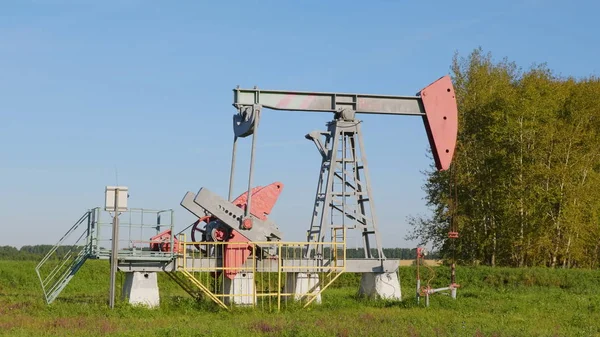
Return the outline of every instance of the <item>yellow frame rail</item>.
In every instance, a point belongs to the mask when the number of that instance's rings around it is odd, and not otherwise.
[[[303,306],[305,308],[319,298],[322,292],[330,286],[346,269],[346,238],[345,227],[332,228],[332,242],[287,242],[279,241],[257,242],[188,242],[184,233],[178,236],[181,253],[177,255],[176,268],[189,282],[222,308],[229,309],[233,306],[238,298],[238,304],[273,308],[276,299],[277,311],[281,310],[282,300],[287,303],[290,298],[295,302],[307,300]],[[222,257],[227,244],[230,254],[242,253],[247,249],[251,252],[243,267],[223,267]],[[223,275],[228,271],[236,271],[236,277],[246,277],[246,286],[236,293],[226,292],[228,282],[231,289],[231,281]],[[310,285],[309,289],[299,289],[295,283],[299,274],[308,279],[306,283]],[[311,250],[309,256],[305,258],[304,249],[310,244]],[[322,256],[318,256],[315,247],[322,245]],[[275,281],[271,278],[276,273]],[[248,286],[248,282],[252,282],[252,286]],[[292,291],[286,290],[292,287]]]

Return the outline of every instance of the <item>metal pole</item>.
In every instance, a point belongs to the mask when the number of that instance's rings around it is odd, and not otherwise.
[[[455,264],[454,261],[451,265],[451,297],[454,299],[456,299],[456,291],[457,291],[455,283]]]
[[[254,131],[252,137],[250,164],[248,183],[248,189],[247,204],[244,216],[247,217],[250,215],[251,203],[251,193],[253,178],[253,172],[255,157],[255,152],[257,132],[260,115],[260,110],[256,111],[256,116],[254,122]]]
[[[117,267],[118,251],[118,236],[119,222],[118,218],[119,214],[118,207],[118,203],[119,189],[118,186],[115,190],[115,200],[114,209],[115,213],[113,219],[113,224],[112,243],[110,263],[111,264],[110,279],[110,284],[109,305],[112,310],[114,308],[115,300],[115,288]]]
[[[234,136],[232,155],[231,167],[230,176],[228,201],[233,201],[232,196],[233,198],[233,188],[234,178],[235,162],[236,156],[237,136]]]
[[[419,250],[417,249],[416,263],[417,273],[416,277],[417,281],[416,286],[416,296],[417,304],[420,304],[420,274],[419,267],[420,261],[419,254]]]

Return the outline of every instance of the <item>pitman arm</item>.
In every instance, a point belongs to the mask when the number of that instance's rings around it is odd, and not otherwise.
[[[244,137],[252,134],[252,123],[255,115],[259,113],[261,107],[277,110],[328,112],[342,114],[343,118],[352,117],[354,113],[364,114],[409,115],[422,116],[436,165],[438,170],[445,170],[449,168],[455,148],[458,128],[458,113],[454,89],[449,76],[444,76],[418,92],[416,96],[392,96],[361,94],[316,92],[287,91],[234,88],[234,105],[240,112],[234,116],[234,126],[237,136]]]

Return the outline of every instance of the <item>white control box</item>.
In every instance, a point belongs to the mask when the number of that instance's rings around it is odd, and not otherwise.
[[[118,212],[122,212],[127,211],[128,191],[128,187],[124,186],[106,186],[105,191],[105,211],[115,212],[115,194],[118,189]]]

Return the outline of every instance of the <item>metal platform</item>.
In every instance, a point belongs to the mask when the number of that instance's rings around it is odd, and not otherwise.
[[[60,294],[77,272],[88,259],[109,259],[111,254],[111,222],[112,218],[110,212],[103,211],[101,207],[96,207],[86,211],[51,249],[38,264],[35,269],[41,285],[45,301],[50,305]],[[118,259],[123,263],[131,263],[139,261],[156,265],[165,266],[173,262],[176,256],[174,250],[166,251],[154,250],[150,249],[151,240],[148,239],[166,231],[172,232],[174,228],[174,220],[173,209],[159,210],[137,208],[133,208],[121,213],[120,229]],[[155,243],[173,246],[172,242],[159,241]]]
[[[209,270],[222,265],[222,261],[218,259],[204,258],[194,258],[162,260],[138,259],[126,258],[119,261],[118,267],[120,271],[127,272],[176,272],[179,263],[179,268],[189,269],[199,268]],[[345,273],[372,273],[397,272],[399,265],[399,260],[357,259],[345,259]],[[325,271],[331,271],[333,268],[331,260],[321,265],[315,260],[305,260],[298,259],[294,260],[281,260],[282,266],[287,272],[307,272],[316,268],[321,268]],[[242,266],[240,270],[255,270],[259,272],[278,272],[279,267],[277,260],[266,260],[258,262],[253,268],[253,262],[249,261]]]
[[[298,275],[315,275],[320,290],[311,295],[307,304],[320,297],[320,293],[342,273],[378,273],[397,272],[400,261],[381,259],[347,259],[345,228],[333,228],[340,233],[332,235],[333,242],[285,242],[279,241],[257,242],[191,242],[186,240],[185,234],[171,235],[174,231],[173,210],[131,209],[120,214],[118,264],[118,270],[126,273],[143,272],[150,273],[165,272],[192,296],[206,295],[220,305],[226,307],[226,302],[236,302],[222,293],[228,281],[226,276],[213,277],[220,274],[273,274],[278,291],[262,292],[260,296],[280,299],[298,295],[298,289],[291,293],[282,292],[283,286],[287,284]],[[36,272],[40,280],[45,299],[48,304],[54,301],[88,259],[109,260],[111,255],[111,223],[112,217],[97,206],[85,212],[36,267]],[[216,253],[227,245],[231,248],[236,245],[254,252],[243,265],[236,267],[233,272],[224,266],[223,253]],[[242,296],[259,296],[254,292]],[[259,285],[260,280],[256,280],[257,288],[265,288]],[[209,286],[211,282],[221,282]]]

